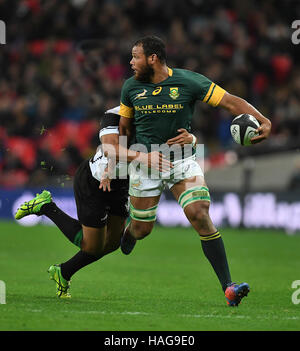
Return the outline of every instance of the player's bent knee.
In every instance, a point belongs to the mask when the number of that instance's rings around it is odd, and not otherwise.
[[[200,223],[208,221],[210,217],[209,216],[209,204],[199,203],[200,204],[196,204],[186,207],[185,212],[188,219],[192,222],[198,222]]]
[[[109,244],[108,244],[104,247],[103,254],[104,255],[106,255],[117,250],[118,248],[119,250],[120,244],[120,240]]]
[[[132,219],[130,228],[134,237],[138,240],[142,239],[151,233],[153,227],[156,220],[156,214],[158,206],[157,205],[147,209],[142,209],[144,210],[136,209],[131,203],[130,206],[130,215],[131,219]]]
[[[198,186],[188,189],[181,194],[178,200],[188,218],[192,222],[202,222],[209,219],[210,194],[208,188]]]
[[[134,221],[131,222],[131,224],[130,228],[132,232],[132,235],[138,240],[140,240],[144,238],[151,233],[152,230],[154,225],[154,222],[142,222],[134,220]]]
[[[102,244],[98,245],[92,244],[87,244],[81,249],[84,251],[89,254],[94,256],[98,259],[100,259],[104,254],[104,249]]]
[[[81,242],[81,250],[82,250],[98,258],[102,257],[103,255],[104,248],[105,242],[105,231],[104,227],[99,228],[89,227],[84,227],[83,230],[83,238]]]

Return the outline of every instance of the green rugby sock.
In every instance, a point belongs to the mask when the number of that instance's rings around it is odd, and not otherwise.
[[[223,291],[225,291],[227,287],[231,282],[231,277],[228,264],[224,245],[223,241],[219,232],[216,232],[209,235],[200,235],[201,242],[203,251],[213,268],[221,284]]]
[[[54,202],[50,202],[50,203],[43,205],[40,212],[41,214],[45,215],[55,223],[55,224],[61,231],[72,243],[80,248],[83,235],[82,231],[82,227],[79,221],[69,216],[58,207]]]

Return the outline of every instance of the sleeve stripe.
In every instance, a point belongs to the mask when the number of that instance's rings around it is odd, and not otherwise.
[[[211,94],[211,92],[215,84],[216,83],[212,83],[210,86],[208,91],[203,100],[204,102],[208,102],[207,101]]]
[[[215,107],[216,106],[218,105],[226,92],[225,90],[217,85],[216,84],[214,91],[214,92],[211,98],[210,99],[209,104]]]
[[[203,100],[205,102],[215,107],[216,106],[219,104],[226,91],[222,88],[214,83],[212,83],[206,95]]]
[[[216,87],[216,84],[214,84],[213,88],[210,95],[209,96],[206,102],[207,103],[209,103],[209,101],[211,98],[213,94]]]
[[[134,116],[134,109],[131,107],[129,107],[127,106],[122,103],[120,105],[120,113],[119,111],[120,116],[128,118],[133,118]]]

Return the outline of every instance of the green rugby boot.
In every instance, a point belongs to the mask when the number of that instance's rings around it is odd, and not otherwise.
[[[54,280],[56,284],[56,293],[57,297],[62,298],[71,298],[71,296],[68,290],[70,287],[70,281],[68,281],[62,277],[60,265],[51,265],[48,270],[48,272],[50,275],[50,280]]]
[[[50,192],[46,190],[44,190],[41,194],[37,194],[36,197],[29,201],[24,202],[18,209],[15,215],[15,219],[19,220],[20,219],[28,215],[34,214],[36,215],[40,215],[39,211],[40,212],[41,208],[44,204],[52,202],[52,197]]]

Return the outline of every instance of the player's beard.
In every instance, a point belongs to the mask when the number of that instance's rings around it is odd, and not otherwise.
[[[151,82],[151,79],[154,75],[154,70],[147,62],[144,67],[137,73],[136,71],[135,75],[135,79],[141,82],[147,82],[145,83]]]

